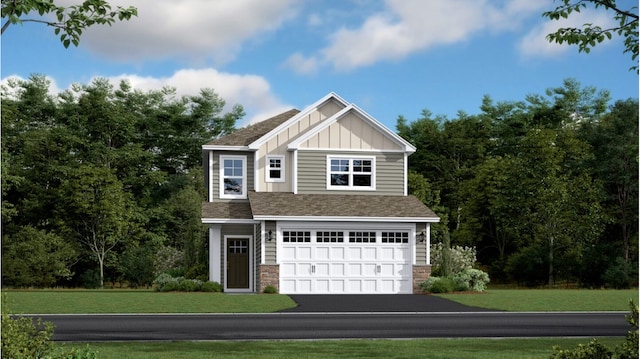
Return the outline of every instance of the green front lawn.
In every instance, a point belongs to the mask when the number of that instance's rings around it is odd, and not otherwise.
[[[295,302],[285,295],[204,293],[200,292],[189,293],[177,292],[162,293],[149,290],[115,290],[4,290],[8,303],[4,303],[12,313],[23,314],[128,313],[264,313],[275,312],[296,306]],[[638,303],[638,290],[592,290],[572,289],[568,290],[550,289],[498,289],[476,294],[439,294],[438,296],[459,302],[469,306],[510,311],[628,311],[630,298]]]
[[[157,359],[242,358],[259,358],[263,359],[276,358],[388,358],[483,359],[508,359],[517,358],[521,359],[548,358],[553,351],[553,345],[559,345],[566,349],[575,347],[579,344],[588,343],[588,339],[543,338],[539,339],[431,339],[409,340],[342,340],[296,341],[189,342],[105,343],[91,343],[90,348],[98,353],[99,359]],[[625,338],[600,338],[600,342],[611,347],[623,342]],[[72,345],[76,347],[82,347],[81,343]]]
[[[638,289],[620,290],[552,289],[497,289],[475,294],[438,294],[439,297],[449,299],[467,305],[477,307],[510,311],[629,311],[629,300],[633,300],[637,306],[639,295]]]
[[[264,294],[234,295],[219,293],[211,293],[195,292],[191,293],[177,292],[164,293],[147,290],[13,290],[5,291],[10,311],[17,314],[77,314],[100,313],[266,313],[275,312],[288,308],[295,307],[296,303],[286,295]],[[5,299],[3,295],[3,306]]]

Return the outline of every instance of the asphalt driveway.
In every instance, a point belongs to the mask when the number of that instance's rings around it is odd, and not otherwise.
[[[453,301],[431,295],[393,294],[383,295],[366,295],[362,294],[356,295],[340,294],[342,295],[289,295],[298,305],[297,307],[284,310],[281,312],[305,312],[309,313],[326,312],[451,312],[490,312],[495,310],[466,306]]]

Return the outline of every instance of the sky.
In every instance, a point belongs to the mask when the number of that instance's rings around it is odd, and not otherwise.
[[[1,37],[0,82],[5,83],[9,77],[27,78],[33,74],[46,75],[52,82],[51,93],[68,89],[74,83],[88,84],[96,78],[107,78],[115,85],[126,79],[135,88],[145,91],[169,86],[175,88],[178,95],[197,95],[202,88],[212,88],[230,107],[240,103],[247,114],[236,126],[241,127],[293,108],[302,109],[331,92],[356,105],[394,131],[399,115],[410,121],[419,119],[423,110],[454,119],[460,110],[472,115],[479,113],[483,95],[489,95],[495,101],[521,101],[529,94],[544,94],[545,89],[560,87],[564,79],[574,78],[583,85],[610,91],[613,101],[638,97],[638,75],[629,69],[633,64],[630,55],[624,53],[623,39],[619,37],[599,45],[588,54],[579,53],[576,46],[550,44],[544,36],[557,28],[592,23],[607,27],[612,25],[612,16],[604,11],[582,11],[561,22],[547,20],[540,15],[560,3],[549,0],[306,0],[120,0],[109,2],[114,6],[136,6],[138,17],[108,26],[93,26],[83,32],[79,46],[65,49],[51,28],[35,23],[10,26]],[[638,5],[636,1],[622,0],[617,3],[624,8]],[[79,4],[79,0],[57,0],[58,5]]]

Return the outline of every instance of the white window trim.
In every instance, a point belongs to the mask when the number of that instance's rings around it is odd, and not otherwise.
[[[371,191],[376,189],[376,156],[359,156],[331,155],[327,155],[326,164],[326,188],[329,190],[338,190],[361,191]],[[349,177],[350,175],[350,186],[331,186],[331,159],[346,159],[350,160]],[[371,187],[357,186],[353,186],[353,175],[352,160],[371,160]]]
[[[221,199],[247,199],[247,184],[248,180],[247,175],[247,157],[243,156],[221,155],[219,159],[219,194]],[[243,165],[242,172],[243,183],[242,184],[242,195],[232,195],[224,193],[224,160],[241,160]]]
[[[285,182],[285,156],[281,155],[269,155],[265,157],[265,181],[268,182]],[[281,166],[279,169],[281,172],[281,177],[279,178],[271,178],[270,173],[271,168],[270,167],[270,160],[272,159],[276,159],[280,160]]]

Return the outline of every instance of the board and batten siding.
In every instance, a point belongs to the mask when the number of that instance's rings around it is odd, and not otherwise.
[[[207,167],[208,169],[210,165],[210,171],[204,176],[210,182],[204,182],[209,184],[208,189],[209,195],[212,200],[220,199],[220,156],[246,156],[247,190],[252,190],[254,187],[254,156],[252,152],[230,151],[205,151],[209,153],[213,152],[212,159],[207,156],[209,163]]]
[[[291,192],[293,187],[292,170],[292,153],[286,149],[290,142],[301,136],[321,122],[332,116],[344,108],[344,105],[333,101],[328,101],[315,110],[304,116],[279,132],[259,147],[258,169],[257,174],[258,187],[260,191],[277,192]],[[285,160],[285,182],[266,182],[266,156],[275,155],[284,156]]]
[[[300,144],[300,148],[319,149],[364,150],[400,151],[402,148],[398,143],[391,139],[357,115],[353,113],[348,113],[337,121]]]
[[[306,151],[300,150],[298,153],[298,165],[297,169],[298,179],[298,193],[303,194],[317,194],[330,193],[372,195],[404,195],[404,177],[405,179],[404,153],[397,152],[385,153],[380,152],[342,151],[331,152],[319,151]],[[365,190],[360,191],[332,190],[327,190],[327,156],[331,155],[360,157],[362,156],[375,157],[375,177],[376,187],[375,191]]]

